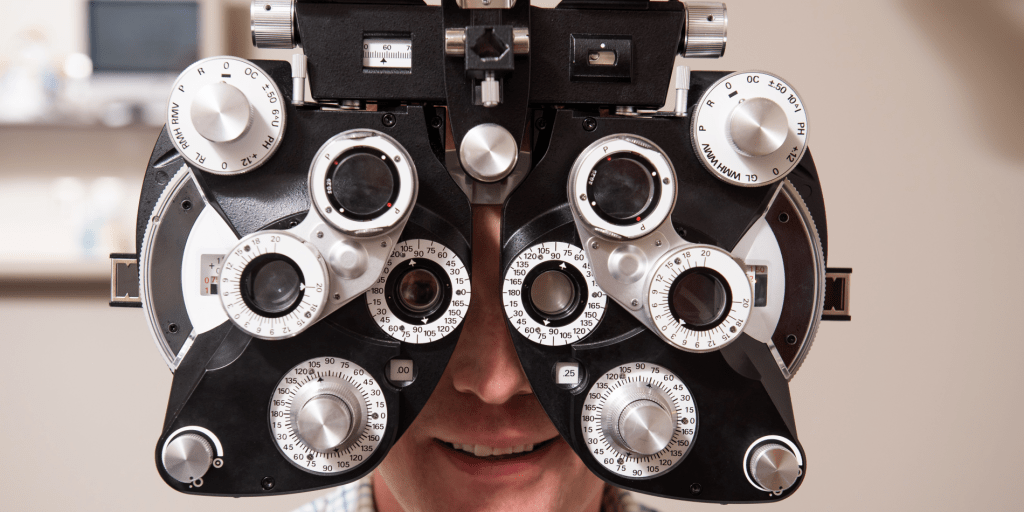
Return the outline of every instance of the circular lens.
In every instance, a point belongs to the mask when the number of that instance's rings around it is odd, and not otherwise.
[[[394,172],[383,154],[359,151],[350,153],[344,156],[328,172],[328,190],[341,212],[354,217],[372,217],[391,206],[397,191]]]
[[[243,297],[257,312],[270,317],[281,316],[293,309],[298,303],[302,295],[303,276],[294,263],[281,257],[271,258],[260,256],[248,265],[243,273],[241,290]]]
[[[428,270],[414,268],[401,277],[397,287],[399,301],[403,307],[414,313],[427,313],[441,301],[441,286],[436,276]]]
[[[655,181],[649,166],[637,156],[628,154],[620,154],[604,158],[596,165],[591,173],[589,192],[594,207],[601,213],[615,221],[635,222],[650,207],[655,195]]]
[[[564,273],[554,270],[550,270],[542,273],[534,280],[530,292],[530,298],[535,308],[544,315],[557,316],[567,312],[575,302],[575,290],[569,277]]]
[[[721,277],[714,271],[704,268],[698,268],[685,273],[676,280],[671,290],[671,310],[684,324],[693,329],[701,329],[711,327],[719,322],[726,310],[728,299],[728,292]]]

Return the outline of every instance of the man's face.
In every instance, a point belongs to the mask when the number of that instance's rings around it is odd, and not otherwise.
[[[474,207],[472,299],[460,340],[434,392],[420,414],[379,467],[374,479],[376,504],[382,512],[401,509],[408,511],[519,510],[598,511],[604,483],[590,472],[560,436],[533,393],[505,326],[501,300],[500,251],[500,207]]]

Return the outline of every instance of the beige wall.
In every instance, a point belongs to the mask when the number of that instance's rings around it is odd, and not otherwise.
[[[829,215],[830,265],[854,267],[854,322],[824,324],[808,360],[791,384],[798,427],[808,460],[807,480],[793,497],[772,508],[780,510],[1021,510],[1024,407],[1024,347],[1020,336],[1024,203],[1024,10],[1020,1],[868,0],[853,2],[731,0],[728,53],[721,61],[689,61],[694,69],[764,69],[779,73],[801,90],[811,116],[811,147],[822,179]],[[102,300],[0,298],[0,508],[7,510],[287,510],[309,496],[259,500],[195,499],[171,491],[158,478],[151,458],[171,378],[153,347],[139,310],[108,310]],[[77,44],[67,8],[81,2],[6,2],[0,22],[0,35],[29,18],[57,33],[68,32],[65,48]],[[652,500],[663,511],[718,507]],[[0,131],[0,146],[11,140]]]

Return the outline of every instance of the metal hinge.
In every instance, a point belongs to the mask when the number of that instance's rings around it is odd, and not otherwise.
[[[139,291],[139,275],[138,256],[134,254],[110,254],[111,264],[111,276],[110,307],[143,307]]]
[[[825,278],[825,296],[822,320],[843,321],[851,321],[850,308],[850,284],[852,273],[852,268],[827,268]]]

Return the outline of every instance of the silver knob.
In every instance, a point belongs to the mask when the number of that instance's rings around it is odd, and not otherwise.
[[[663,450],[671,441],[674,428],[674,420],[673,415],[657,402],[649,400],[638,400],[627,405],[619,416],[619,433],[624,444],[632,451],[641,455],[653,455]]]
[[[311,448],[319,452],[325,452],[341,445],[351,434],[353,423],[353,414],[348,404],[339,397],[332,394],[323,394],[314,397],[305,403],[298,412],[296,422],[298,436]]]
[[[555,270],[549,270],[541,274],[533,281],[530,292],[530,298],[533,305],[539,312],[545,315],[558,316],[568,311],[576,300],[576,292],[570,279],[565,273]]]
[[[686,20],[684,36],[678,52],[685,58],[718,58],[723,56],[727,40],[727,12],[725,4],[716,2],[685,2]]]
[[[791,487],[802,474],[797,458],[787,447],[776,443],[770,443],[759,447],[752,454],[749,461],[749,470],[753,479],[764,488],[776,494],[780,494]]]
[[[445,54],[451,56],[465,56],[466,38],[466,32],[465,28],[456,28],[454,29],[446,29],[445,34]]]
[[[494,182],[503,179],[513,170],[518,158],[518,148],[514,138],[504,127],[496,124],[488,123],[475,126],[467,132],[460,146],[459,157],[462,165],[466,172],[476,179],[483,182]]]
[[[191,483],[203,477],[211,465],[214,457],[212,448],[208,440],[200,434],[192,433],[186,433],[176,437],[165,446],[162,456],[162,461],[164,468],[171,477],[182,483]]]
[[[294,18],[294,0],[253,0],[250,8],[252,41],[257,48],[270,48],[291,49],[296,46],[296,39]]]
[[[219,143],[236,140],[247,132],[252,123],[253,114],[251,106],[244,93],[232,85],[222,82],[216,82],[204,86],[197,93],[193,101],[190,112],[192,123],[201,136],[212,142]]]
[[[785,142],[789,134],[788,129],[788,119],[782,108],[775,102],[769,99],[757,97],[743,102],[736,106],[732,112],[729,122],[728,137],[739,151],[747,156],[759,157],[771,154],[778,150]]]
[[[616,388],[607,400],[602,420],[602,428],[614,443],[629,452],[639,456],[649,456],[660,452],[666,448],[671,440],[676,427],[677,416],[666,392],[650,382],[634,381]]]

